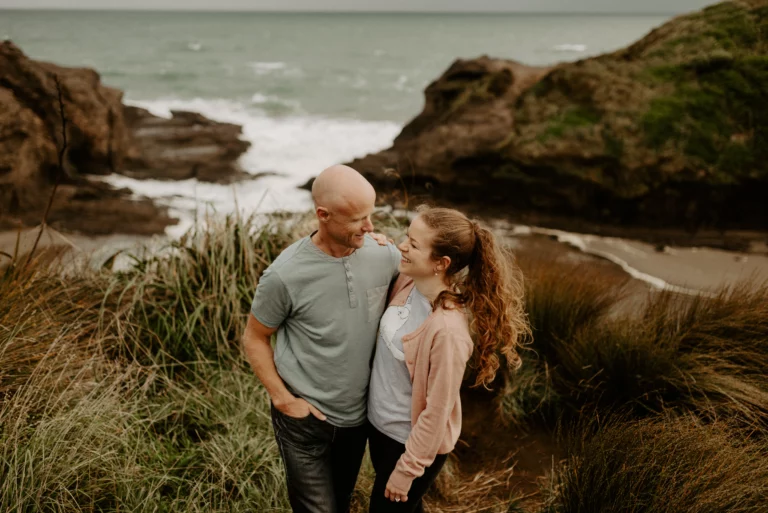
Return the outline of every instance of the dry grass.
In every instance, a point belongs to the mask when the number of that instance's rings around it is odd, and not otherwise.
[[[13,266],[6,268],[0,278],[0,386],[0,396],[14,392],[35,374],[44,374],[66,368],[73,374],[99,350],[102,344],[115,342],[99,332],[99,315],[105,301],[102,291],[104,282],[101,274],[82,269],[69,275],[64,275],[54,262],[43,263],[39,260],[29,267]]]
[[[711,420],[721,416],[737,419],[744,425],[766,424],[768,409],[768,284],[743,284],[719,290],[712,296],[683,297],[670,293],[653,293],[635,313],[616,314],[612,309],[623,295],[623,284],[609,281],[581,266],[559,262],[535,265],[528,273],[527,306],[534,329],[534,340],[520,373],[509,378],[500,400],[502,415],[509,421],[520,423],[541,420],[551,426],[564,416],[580,416],[595,412],[620,409],[630,411],[634,417],[658,414],[671,409],[681,412],[691,412]]]
[[[62,268],[42,257],[25,270],[8,266],[0,278],[0,511],[287,511],[283,471],[271,431],[267,395],[241,357],[238,341],[260,273],[291,240],[308,232],[307,217],[275,216],[265,219],[224,218],[200,227],[158,253],[138,257],[127,271]],[[768,355],[768,287],[724,289],[717,297],[683,300],[671,294],[654,295],[631,319],[616,314],[613,307],[625,291],[620,279],[607,281],[587,268],[520,258],[528,280],[528,309],[536,333],[521,372],[508,378],[499,400],[503,417],[533,429],[542,421],[548,426],[621,410],[628,416],[624,424],[593,427],[570,439],[567,465],[554,472],[545,511],[610,511],[612,494],[670,494],[681,512],[723,511],[683,501],[690,489],[702,493],[710,505],[736,504],[734,511],[747,511],[764,475],[766,450],[756,433],[765,426]],[[534,511],[510,486],[514,463],[466,474],[457,460],[447,465],[426,505],[432,512]],[[354,499],[355,512],[365,511],[373,476],[369,462],[365,464]],[[392,236],[401,230],[397,220],[387,217]],[[721,428],[718,420],[727,417],[738,430]],[[702,426],[669,417],[692,415]],[[639,473],[639,465],[672,470]]]
[[[768,496],[768,446],[763,439],[748,439],[722,425],[702,425],[689,418],[668,419],[635,421],[627,419],[613,419],[603,425],[584,423],[573,430],[566,439],[568,458],[558,471],[546,511],[553,513],[596,513],[621,511],[631,513],[665,513],[756,512],[765,510],[765,501]]]

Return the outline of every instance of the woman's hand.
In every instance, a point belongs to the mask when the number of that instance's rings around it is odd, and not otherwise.
[[[402,490],[397,488],[392,482],[391,475],[385,490],[385,497],[390,500],[396,502],[407,502],[408,499],[407,494],[408,490]]]
[[[370,236],[381,246],[385,246],[389,244],[394,244],[394,240],[392,239],[387,238],[384,234],[376,233],[369,233]]]

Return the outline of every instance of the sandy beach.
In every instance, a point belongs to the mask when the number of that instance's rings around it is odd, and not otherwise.
[[[670,289],[683,293],[705,292],[744,281],[749,281],[755,284],[768,280],[768,255],[761,253],[742,253],[710,248],[684,247],[666,247],[661,252],[650,243],[613,237],[604,237],[501,222],[494,222],[494,227],[514,249],[549,254],[554,258],[565,258],[590,262],[627,274],[651,289]],[[100,265],[116,252],[139,253],[146,248],[158,247],[170,240],[167,236],[146,237],[120,234],[97,236],[65,234],[47,227],[41,238],[37,248],[53,247],[71,248],[70,255],[89,256],[93,265]],[[19,246],[19,254],[23,255],[31,250],[38,232],[37,228],[22,230]],[[18,232],[0,232],[0,251],[13,255],[15,249]],[[117,265],[127,262],[127,258],[121,258]]]
[[[574,233],[551,229],[518,225],[509,225],[499,229],[510,237],[521,240],[532,237],[546,237],[576,249],[585,254],[611,262],[635,279],[645,282],[653,289],[670,289],[683,293],[704,292],[745,281],[756,283],[768,280],[768,255],[761,253],[734,252],[714,248],[665,246],[662,250],[646,242],[620,238]]]

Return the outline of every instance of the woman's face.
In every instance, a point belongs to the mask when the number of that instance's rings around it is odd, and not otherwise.
[[[432,243],[434,235],[433,231],[418,216],[412,221],[405,238],[398,246],[402,254],[402,258],[399,265],[399,271],[404,274],[412,278],[425,277],[430,275],[434,275],[437,264],[432,258]]]

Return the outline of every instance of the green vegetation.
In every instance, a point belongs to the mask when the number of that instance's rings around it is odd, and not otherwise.
[[[116,308],[125,315],[110,320],[117,324],[114,328],[131,334],[131,342],[120,348],[132,357],[148,356],[159,363],[189,363],[203,359],[222,360],[239,356],[236,350],[244,312],[249,311],[255,284],[265,268],[293,238],[289,228],[298,220],[273,217],[263,229],[255,230],[256,219],[242,221],[226,218],[220,228],[212,219],[208,223],[209,228],[195,228],[180,241],[172,243],[158,254],[137,260],[132,268],[115,274],[110,286],[121,291]]]
[[[519,378],[509,379],[501,399],[501,414],[514,423],[537,422],[553,423],[557,418],[577,416],[585,412],[622,410],[636,418],[672,412],[697,416],[704,421],[725,417],[746,427],[758,425],[768,429],[768,379],[764,372],[768,365],[768,283],[758,287],[748,284],[718,291],[713,297],[682,298],[667,292],[654,294],[643,304],[634,304],[628,314],[622,306],[627,300],[624,283],[607,281],[589,268],[538,259],[521,261],[527,278],[527,307],[535,337]]]
[[[289,229],[301,220],[274,217],[265,224],[231,218],[192,231],[183,239],[154,254],[136,258],[129,270],[62,269],[39,258],[25,270],[23,257],[6,269],[0,280],[0,372],[4,395],[0,404],[0,511],[250,511],[287,510],[284,479],[272,433],[267,396],[239,355],[238,342],[255,284],[261,272],[290,240]]]
[[[79,267],[64,269],[43,254],[24,269],[23,258],[0,272],[0,443],[0,511],[44,511],[288,511],[282,467],[271,430],[268,397],[244,361],[238,344],[259,274],[288,243],[307,231],[305,216],[271,216],[267,218],[212,220],[157,253],[135,256],[129,269]],[[552,471],[538,501],[531,501],[505,486],[514,458],[498,473],[463,474],[461,459],[452,458],[430,499],[430,511],[459,511],[464,506],[479,511],[580,512],[624,510],[640,512],[756,511],[756,498],[766,496],[768,455],[768,286],[734,287],[710,297],[680,297],[663,292],[644,299],[629,294],[625,279],[608,277],[597,269],[523,253],[517,256],[527,278],[527,307],[535,332],[520,371],[506,376],[495,397],[499,415],[511,431],[560,431],[564,460],[552,462]],[[355,497],[355,511],[365,511],[373,471],[366,462]],[[392,235],[401,229],[391,218],[378,219]]]
[[[466,105],[474,103],[490,101],[503,95],[512,83],[512,76],[506,69],[498,72],[486,73],[479,77],[474,76],[470,78],[464,77],[451,77],[441,86],[440,94],[444,97],[447,104],[444,108],[443,119],[447,119]]]
[[[741,284],[705,296],[683,297],[667,292],[650,294],[646,300],[628,295],[626,281],[606,277],[583,265],[522,254],[519,258],[526,276],[527,307],[534,332],[533,342],[524,355],[522,369],[507,379],[498,399],[500,417],[510,425],[532,430],[559,431],[564,456],[544,494],[543,512],[552,513],[582,513],[618,511],[656,512],[758,511],[768,490],[768,348],[768,283]]]
[[[610,129],[606,128],[602,131],[602,136],[605,146],[605,153],[618,161],[620,161],[624,154],[625,145],[623,140],[620,138],[615,136]]]
[[[634,513],[727,512],[754,512],[764,509],[768,485],[768,445],[764,441],[744,439],[735,435],[723,426],[700,426],[687,419],[675,419],[636,421],[614,419],[605,423],[579,426],[566,436],[567,462],[556,477],[555,492],[550,498],[549,513],[587,513],[625,511]]]
[[[540,139],[542,142],[552,138],[557,138],[561,137],[569,130],[593,126],[597,124],[602,118],[601,113],[591,107],[579,106],[569,108],[560,114],[557,118],[550,120],[546,130],[541,134]]]
[[[768,81],[768,57],[758,56],[739,60],[711,60],[695,63],[688,69],[656,69],[658,75],[677,76],[674,82],[676,90],[672,95],[655,99],[642,120],[642,125],[649,143],[657,147],[671,143],[715,173],[712,178],[725,183],[737,180],[741,176],[759,177],[765,174],[767,169],[765,163],[768,156],[768,94],[764,86]]]
[[[689,18],[705,28],[696,27],[696,35],[681,36],[667,43],[662,52],[667,58],[665,64],[656,64],[644,70],[643,76],[662,93],[652,100],[641,122],[648,143],[657,148],[670,146],[693,159],[694,165],[706,170],[708,179],[716,183],[734,183],[743,178],[762,178],[768,174],[766,163],[768,156],[768,59],[768,7],[749,9],[739,3],[726,3],[713,6]]]

